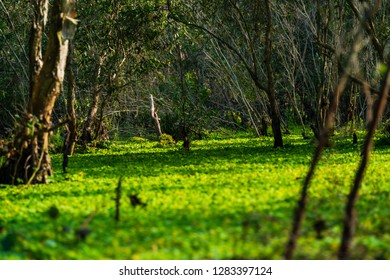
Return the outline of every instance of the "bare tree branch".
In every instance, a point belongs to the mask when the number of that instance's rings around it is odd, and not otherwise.
[[[341,243],[338,254],[338,259],[346,259],[349,257],[353,238],[355,233],[357,221],[357,216],[355,206],[358,199],[358,195],[368,163],[373,144],[373,137],[386,106],[390,88],[390,69],[387,69],[387,71],[380,96],[375,109],[373,118],[369,124],[368,130],[363,147],[362,158],[358,169],[355,175],[354,183],[350,191],[345,211],[344,226]]]

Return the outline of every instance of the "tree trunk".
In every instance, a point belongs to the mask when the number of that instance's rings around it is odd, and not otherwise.
[[[356,204],[358,200],[359,191],[361,186],[368,163],[373,144],[373,137],[380,121],[385,110],[390,89],[390,72],[388,69],[384,79],[383,88],[377,102],[372,121],[369,124],[368,130],[363,148],[361,161],[358,169],[355,175],[354,183],[349,193],[345,211],[344,222],[344,226],[338,256],[339,259],[348,259],[350,255],[350,251],[352,246],[352,242],[355,233],[357,221]]]
[[[268,86],[263,85],[258,74],[258,70],[256,54],[253,51],[253,45],[248,48],[251,54],[251,60],[250,64],[245,57],[234,44],[232,44],[225,40],[213,32],[204,27],[193,22],[188,22],[172,14],[171,5],[168,5],[168,9],[173,19],[188,26],[201,30],[216,40],[223,45],[234,54],[243,65],[257,88],[262,91],[266,92],[270,106],[270,114],[274,139],[274,147],[283,147],[283,142],[281,130],[281,124],[279,112],[277,106],[274,84],[274,75],[272,67],[272,21],[271,6],[269,0],[264,0],[266,17],[265,45],[264,58],[268,82]],[[260,24],[256,24],[255,28],[259,29]]]
[[[74,43],[70,42],[69,47],[69,53],[67,61],[66,72],[68,84],[67,101],[67,117],[68,121],[67,125],[68,129],[66,139],[64,146],[64,154],[66,150],[66,155],[73,155],[76,142],[77,142],[77,120],[75,106],[76,84],[73,69],[72,59],[74,50],[73,44]]]
[[[94,123],[96,119],[96,114],[97,114],[100,97],[101,93],[101,89],[99,85],[99,80],[101,72],[101,68],[103,63],[103,55],[99,56],[98,61],[96,67],[96,72],[94,78],[94,82],[93,97],[91,106],[86,120],[81,138],[83,145],[86,145],[92,142],[93,138],[92,133]]]
[[[51,161],[48,150],[49,144],[49,135],[51,128],[51,114],[56,100],[60,92],[61,84],[63,82],[68,51],[68,40],[65,39],[65,34],[69,35],[64,23],[71,24],[74,29],[75,21],[69,20],[75,13],[75,0],[62,1],[54,1],[51,15],[48,45],[47,45],[42,67],[39,72],[32,76],[30,98],[27,108],[25,118],[20,121],[13,143],[13,148],[7,153],[7,162],[0,168],[0,183],[6,183],[17,184],[22,182],[27,184],[34,183],[46,183],[48,176],[52,174],[52,170]],[[42,33],[38,32],[33,32],[31,42],[42,41]],[[45,1],[38,1],[35,9],[45,9]],[[40,44],[35,44],[31,45],[35,48],[40,48]],[[37,57],[30,62],[35,63],[40,60]],[[30,50],[30,53],[40,53],[36,50]]]
[[[108,94],[104,96],[101,104],[100,109],[99,117],[95,119],[95,122],[97,122],[95,126],[95,134],[93,140],[105,141],[110,139],[109,138],[109,137],[107,129],[103,123],[104,119],[104,114],[106,107],[109,103],[110,99],[112,96],[115,89],[111,88],[110,88]]]
[[[63,172],[65,172],[68,165],[68,156],[74,154],[74,151],[77,140],[77,121],[75,107],[75,101],[76,85],[75,80],[72,63],[73,51],[74,51],[72,41],[69,44],[69,53],[67,58],[66,73],[67,80],[68,84],[67,99],[67,122],[65,126],[65,137],[62,151],[63,153],[63,161],[62,165],[63,169]]]
[[[155,126],[156,132],[158,137],[160,138],[162,134],[159,118],[157,114],[157,110],[155,110],[154,99],[152,94],[150,94],[150,115],[152,119]]]
[[[265,62],[267,77],[267,90],[266,92],[269,100],[270,106],[270,112],[271,124],[273,133],[274,141],[274,147],[283,147],[283,141],[282,137],[280,117],[275,93],[274,74],[272,66],[272,18],[271,9],[270,5],[269,0],[265,0],[266,25],[265,36]]]
[[[34,6],[34,17],[31,29],[31,35],[29,45],[29,60],[30,97],[31,98],[33,91],[34,86],[38,78],[40,72],[43,65],[42,50],[42,38],[47,20],[48,14],[48,0],[36,0],[32,2]]]

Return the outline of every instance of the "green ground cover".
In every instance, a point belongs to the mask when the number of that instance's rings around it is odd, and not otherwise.
[[[297,135],[285,136],[285,148],[273,149],[271,138],[256,138],[242,133],[232,137],[214,135],[209,139],[193,142],[191,153],[184,152],[179,144],[162,146],[152,141],[138,138],[112,142],[109,147],[102,149],[90,149],[88,153],[78,154],[70,158],[70,166],[66,175],[61,173],[61,155],[53,155],[53,161],[56,173],[50,184],[35,186],[0,186],[0,259],[282,259],[290,228],[292,213],[296,203],[301,185],[311,159],[313,144]],[[311,187],[307,213],[296,253],[297,259],[332,259],[336,257],[341,235],[344,205],[360,156],[360,147],[352,145],[352,140],[341,137],[335,139],[335,147],[326,150]],[[358,203],[358,226],[353,251],[353,259],[390,259],[390,174],[388,170],[390,159],[389,149],[384,145],[376,145]],[[123,176],[120,221],[115,222],[115,189],[120,176]],[[313,225],[320,220],[326,221],[326,228],[319,239]],[[132,206],[129,195],[136,195],[146,206]],[[88,232],[77,231],[83,223],[87,223]],[[55,210],[59,210],[57,219]]]

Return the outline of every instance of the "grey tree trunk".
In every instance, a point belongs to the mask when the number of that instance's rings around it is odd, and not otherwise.
[[[151,93],[149,97],[150,99],[150,115],[155,126],[155,129],[158,137],[160,138],[162,134],[160,123],[160,120],[158,116],[157,111],[155,108],[153,95]]]

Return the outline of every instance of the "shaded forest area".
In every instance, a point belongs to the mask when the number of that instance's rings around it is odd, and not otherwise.
[[[43,0],[21,1],[0,0],[0,184],[27,186],[50,182],[54,166],[59,166],[57,154],[62,153],[61,163],[64,174],[72,167],[72,159],[96,148],[104,148],[116,141],[138,138],[153,140],[161,146],[180,145],[183,152],[190,152],[198,144],[223,131],[245,133],[266,142],[277,153],[282,149],[291,149],[291,138],[315,145],[308,172],[299,176],[303,178],[284,255],[288,260],[293,257],[305,215],[311,182],[324,153],[335,145],[340,133],[354,145],[362,144],[355,162],[359,166],[352,181],[345,208],[338,259],[349,258],[357,223],[356,205],[373,145],[375,132],[380,128],[385,142],[390,136],[390,111],[387,106],[390,84],[390,3],[386,1],[365,1],[347,0],[325,1],[234,0],[170,1],[108,1]],[[117,187],[117,209],[119,218],[121,180]],[[317,231],[321,234],[325,227],[321,219],[317,219]]]

